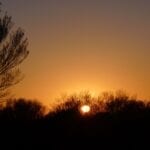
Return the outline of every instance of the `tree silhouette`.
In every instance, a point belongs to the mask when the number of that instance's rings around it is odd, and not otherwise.
[[[22,63],[24,59],[28,56],[29,50],[28,52],[27,47],[28,43],[27,38],[24,37],[24,31],[20,28],[19,28],[14,31],[12,31],[13,24],[12,19],[12,17],[7,15],[7,13],[3,14],[1,10],[0,11],[0,98],[4,98],[8,93],[8,88],[18,83],[22,78],[20,70],[17,67],[18,65]]]
[[[15,100],[15,99],[13,100],[9,100],[6,102],[5,107],[1,107],[1,116],[3,116],[4,120],[8,120],[24,122],[35,120],[42,118],[44,115],[45,109],[43,105],[39,102],[37,101],[33,101],[25,99],[21,99]]]
[[[8,100],[4,105],[0,107],[0,119],[1,137],[0,135],[1,145],[6,149],[29,149],[27,148],[34,149],[47,149],[47,147],[53,149],[72,149],[70,148],[77,149],[81,148],[84,149],[120,149],[150,149],[149,141],[150,129],[150,102],[146,102],[132,97],[120,92],[116,94],[105,93],[100,97],[93,99],[93,96],[83,95],[75,95],[66,97],[60,105],[56,106],[55,110],[51,110],[45,109],[42,104],[36,101],[24,99],[16,99]],[[87,96],[88,98],[88,102],[91,102],[91,111],[94,111],[95,107],[97,110],[93,113],[88,114],[90,115],[84,115],[79,112],[81,104],[87,103]],[[94,104],[93,100],[98,101]],[[9,144],[5,144],[7,140]],[[105,107],[102,110],[101,107]],[[101,99],[101,104],[99,101]]]

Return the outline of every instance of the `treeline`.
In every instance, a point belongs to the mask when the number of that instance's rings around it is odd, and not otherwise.
[[[94,149],[143,149],[149,147],[150,125],[150,102],[146,102],[141,100],[137,100],[136,98],[128,96],[122,92],[118,92],[117,94],[105,93],[99,97],[93,98],[90,94],[76,95],[71,96],[64,98],[63,102],[58,105],[52,110],[47,112],[46,108],[40,103],[36,101],[26,100],[25,99],[11,100],[7,101],[6,103],[1,105],[0,110],[0,114],[1,140],[0,144],[6,148],[11,147],[18,149],[35,149],[39,148],[44,149],[85,149],[87,148]],[[80,107],[85,104],[90,106],[91,110],[89,113],[85,114],[81,112]],[[10,144],[4,144],[5,142]]]

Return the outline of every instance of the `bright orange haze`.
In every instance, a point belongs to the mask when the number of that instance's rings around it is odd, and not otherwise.
[[[68,0],[61,0],[53,1],[45,0],[44,2],[39,0],[35,1],[4,0],[3,4],[8,13],[13,16],[15,23],[25,29],[29,42],[30,55],[21,67],[25,75],[25,79],[19,84],[16,87],[13,91],[16,97],[35,98],[40,100],[47,104],[64,92],[70,94],[70,93],[88,90],[96,94],[103,91],[114,91],[122,88],[131,94],[135,94],[137,93],[140,98],[149,98],[150,82],[150,41],[150,32],[149,28],[150,24],[150,1],[145,0],[133,2],[134,1],[122,1],[118,0],[100,1],[94,0],[90,1],[78,0],[80,1]]]

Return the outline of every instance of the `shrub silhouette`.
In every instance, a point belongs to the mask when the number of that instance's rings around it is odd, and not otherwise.
[[[66,97],[66,100],[55,108],[55,110],[51,111],[45,115],[44,111],[44,107],[38,102],[34,101],[21,99],[12,101],[8,101],[5,106],[0,108],[0,126],[3,130],[1,133],[1,137],[11,137],[8,141],[18,146],[18,144],[26,148],[32,147],[32,149],[42,148],[46,149],[47,147],[53,149],[68,149],[73,148],[77,149],[81,148],[85,149],[87,148],[96,149],[97,147],[100,149],[136,149],[140,148],[144,149],[144,146],[149,146],[147,137],[150,133],[149,124],[150,126],[150,104],[148,101],[147,103],[125,95],[120,93],[119,94],[105,93],[100,97],[94,98],[90,96],[77,95]],[[83,115],[79,110],[80,106],[84,104],[90,105],[92,112],[87,115]],[[12,136],[15,135],[16,137]]]
[[[35,120],[42,118],[44,113],[44,106],[42,106],[42,104],[36,101],[27,100],[23,99],[20,99],[16,100],[8,100],[6,103],[5,107],[1,108],[1,117],[2,117],[6,120],[19,121],[23,121],[23,122]]]

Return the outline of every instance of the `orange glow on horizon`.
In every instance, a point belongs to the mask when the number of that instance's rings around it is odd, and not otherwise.
[[[59,3],[56,1],[47,1],[42,4],[39,0],[34,8],[30,7],[35,3],[31,1],[20,2],[15,0],[13,2],[9,0],[5,5],[5,9],[12,16],[16,26],[20,26],[25,30],[27,38],[29,39],[29,46],[28,48],[30,52],[29,56],[21,66],[21,70],[25,76],[24,80],[12,88],[12,94],[16,98],[23,97],[29,99],[36,99],[49,106],[51,104],[56,103],[58,98],[62,95],[66,95],[77,94],[88,90],[92,97],[96,97],[103,92],[108,91],[114,92],[120,89],[124,89],[128,93],[132,95],[137,95],[139,99],[150,99],[150,77],[150,58],[149,60],[150,52],[149,36],[150,34],[148,13],[150,15],[149,6],[143,2],[134,3],[126,1],[120,2],[118,4],[110,1],[111,5],[104,1],[91,1],[83,3],[82,1],[76,1],[63,3]]]

